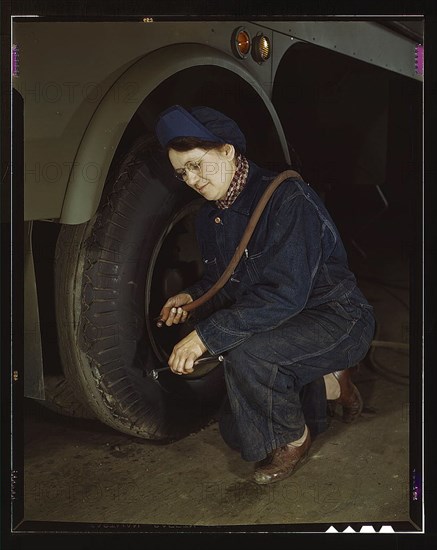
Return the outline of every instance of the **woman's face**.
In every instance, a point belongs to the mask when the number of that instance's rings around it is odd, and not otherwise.
[[[174,169],[183,179],[188,186],[192,188],[206,199],[210,201],[217,200],[224,198],[235,173],[236,168],[235,161],[235,150],[232,145],[227,144],[219,149],[214,149],[207,151],[201,148],[192,149],[186,152],[180,152],[173,149],[169,149],[169,159]]]

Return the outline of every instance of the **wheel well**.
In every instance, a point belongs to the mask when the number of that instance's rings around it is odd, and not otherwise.
[[[223,112],[235,120],[241,128],[247,139],[247,157],[264,167],[279,170],[288,167],[276,126],[263,100],[257,92],[245,79],[226,69],[215,65],[201,65],[188,68],[177,72],[157,86],[139,106],[127,127],[118,146],[109,171],[115,168],[137,138],[145,134],[149,135],[153,144],[155,123],[160,112],[175,103],[188,108],[198,105],[205,105]]]
[[[396,240],[406,246],[410,241],[420,200],[421,130],[421,84],[404,76],[320,47],[302,42],[290,47],[281,60],[275,75],[272,102],[282,123],[287,140],[296,150],[302,162],[302,176],[322,194],[346,243],[359,237],[362,242],[368,241],[370,236],[378,243],[381,235],[376,232],[375,221],[385,221],[396,228]],[[378,199],[377,191],[381,191],[386,200],[387,209]]]
[[[112,86],[119,86],[136,82],[139,90],[135,97],[117,103],[112,94],[105,94],[93,115],[81,140],[75,156],[76,167],[93,166],[96,173],[93,185],[89,185],[89,178],[80,170],[71,170],[63,202],[60,221],[66,224],[75,224],[88,221],[96,212],[115,152],[135,124],[137,114],[141,114],[140,128],[151,134],[162,105],[187,102],[194,97],[196,102],[218,106],[235,118],[250,135],[248,150],[252,150],[251,144],[265,144],[252,155],[256,158],[259,150],[269,162],[276,161],[266,151],[275,151],[288,161],[289,156],[283,131],[277,115],[261,82],[254,77],[245,66],[237,62],[232,56],[205,45],[186,43],[160,48],[137,60]],[[262,129],[265,139],[261,141],[252,131],[253,126]],[[268,123],[261,124],[261,119],[265,116]]]

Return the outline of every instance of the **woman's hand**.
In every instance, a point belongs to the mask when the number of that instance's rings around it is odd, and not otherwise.
[[[194,368],[194,362],[208,350],[203,343],[195,330],[191,332],[183,339],[175,345],[168,361],[169,366],[172,371],[177,374],[188,374],[193,372]]]
[[[183,310],[181,306],[185,305],[193,301],[192,297],[186,293],[181,293],[169,298],[162,308],[160,314],[160,319],[168,326],[185,322],[188,317],[188,313]]]

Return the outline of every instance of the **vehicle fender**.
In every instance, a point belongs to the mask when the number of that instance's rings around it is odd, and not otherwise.
[[[79,224],[88,221],[96,213],[108,171],[113,157],[127,126],[138,108],[147,96],[162,82],[177,72],[194,66],[207,65],[215,65],[233,72],[246,81],[256,92],[264,103],[270,114],[283,150],[285,162],[290,163],[289,153],[284,132],[276,112],[266,92],[261,85],[244,66],[232,57],[211,47],[197,44],[182,44],[168,46],[157,50],[139,59],[124,72],[103,97],[92,117],[82,138],[73,163],[75,169],[71,171],[59,221],[65,224]],[[120,102],[111,90],[116,87],[127,87],[134,82],[139,93],[125,101]]]

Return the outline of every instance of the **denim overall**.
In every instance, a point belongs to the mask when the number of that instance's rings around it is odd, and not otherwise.
[[[355,277],[348,267],[346,253],[335,225],[316,192],[301,179],[287,179],[275,192],[264,210],[242,259],[228,282],[212,301],[199,309],[194,320],[197,333],[211,354],[223,354],[228,401],[220,427],[224,438],[231,446],[240,450],[242,458],[249,461],[259,461],[276,448],[302,437],[305,424],[302,397],[310,387],[319,397],[324,390],[323,375],[355,365],[364,357],[370,346],[374,333],[373,310],[357,286]],[[245,229],[251,214],[263,192],[275,175],[249,162],[249,174],[245,188],[228,209],[218,209],[213,201],[206,203],[199,212],[196,222],[197,235],[205,268],[202,279],[186,290],[195,300],[215,283],[230,261]],[[321,410],[316,408],[316,422],[323,422]]]

